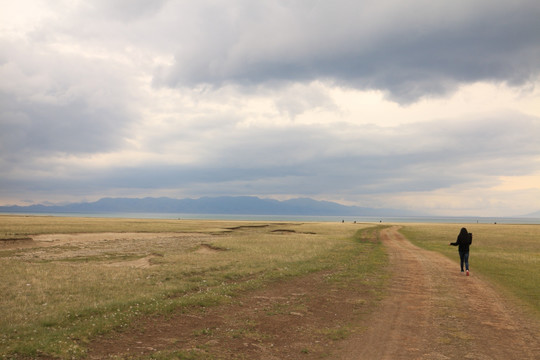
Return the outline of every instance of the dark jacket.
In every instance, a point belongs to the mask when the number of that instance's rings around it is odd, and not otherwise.
[[[460,232],[455,243],[452,243],[449,245],[458,246],[459,253],[460,252],[469,252],[469,247],[471,243],[472,245],[472,233],[464,232]]]

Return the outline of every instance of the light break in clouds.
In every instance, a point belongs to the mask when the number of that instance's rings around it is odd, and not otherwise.
[[[436,215],[515,216],[540,210],[540,5],[537,0],[399,1],[256,1],[110,0],[78,1],[0,0],[0,204],[89,201],[105,196],[122,197],[167,196],[176,198],[227,195],[251,195],[280,199],[308,197],[351,205],[405,209]]]

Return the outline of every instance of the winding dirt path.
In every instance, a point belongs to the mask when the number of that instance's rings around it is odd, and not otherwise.
[[[388,250],[393,273],[388,295],[382,302],[379,309],[371,315],[367,322],[366,331],[349,339],[337,358],[346,360],[354,359],[540,359],[540,325],[519,311],[518,307],[504,298],[490,285],[472,272],[468,278],[459,272],[459,266],[442,255],[418,248],[407,240],[394,227],[382,231],[382,240]]]

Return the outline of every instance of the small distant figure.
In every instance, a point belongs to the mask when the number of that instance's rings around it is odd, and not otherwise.
[[[344,223],[344,220],[342,220],[342,223]]]
[[[465,265],[466,275],[469,276],[469,248],[472,243],[472,233],[469,233],[466,228],[462,228],[457,238],[456,242],[448,244],[454,246],[458,246],[459,256],[460,254],[460,260],[461,272],[464,273],[464,263]]]

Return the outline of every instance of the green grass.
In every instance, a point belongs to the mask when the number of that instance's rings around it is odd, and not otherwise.
[[[98,335],[128,327],[134,319],[147,314],[164,314],[231,302],[239,292],[262,287],[274,281],[330,269],[337,275],[327,280],[344,287],[352,279],[363,279],[376,291],[380,291],[381,282],[374,281],[374,274],[386,264],[386,255],[379,241],[368,241],[374,235],[361,230],[369,225],[332,223],[304,223],[113,219],[8,216],[0,216],[0,238],[14,238],[53,233],[66,234],[120,232],[164,233],[142,239],[125,238],[84,242],[79,238],[74,242],[50,243],[45,247],[11,249],[0,247],[0,320],[0,355],[7,358],[49,356],[67,359],[85,357],[87,345]],[[148,258],[148,267],[130,267],[129,261]],[[199,251],[202,244],[209,244],[214,251]],[[185,353],[179,358],[191,358],[192,354]],[[358,263],[359,253],[366,260]]]
[[[470,251],[470,264],[471,272],[480,273],[494,282],[504,291],[514,295],[520,299],[532,309],[536,316],[540,319],[540,225],[473,224],[465,226],[473,235],[473,241]],[[459,259],[457,248],[447,244],[455,241],[462,226],[453,224],[416,224],[414,225],[406,225],[400,230],[407,238],[420,247],[440,252],[458,263]]]

